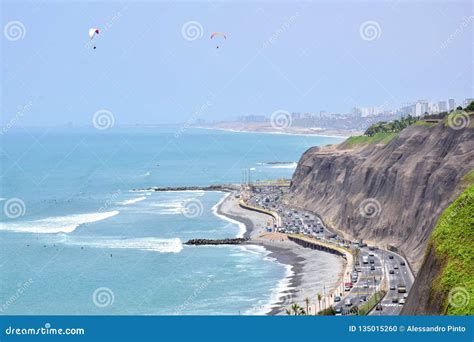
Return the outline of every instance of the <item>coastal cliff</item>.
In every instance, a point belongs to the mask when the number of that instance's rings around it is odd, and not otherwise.
[[[437,315],[441,314],[458,315],[474,315],[474,301],[470,298],[474,298],[474,247],[472,243],[474,239],[474,185],[471,185],[444,211],[430,237],[422,266],[410,292],[401,314],[406,315]],[[469,178],[474,178],[474,172],[471,172]]]
[[[416,273],[420,269],[429,237],[441,213],[461,192],[460,180],[474,167],[474,130],[472,123],[468,127],[457,130],[450,127],[443,122],[435,124],[421,123],[409,126],[398,134],[388,135],[385,139],[361,144],[349,140],[336,147],[314,147],[306,151],[301,158],[292,179],[288,200],[296,206],[318,213],[327,224],[351,239],[361,238],[382,246],[392,246],[405,255]]]

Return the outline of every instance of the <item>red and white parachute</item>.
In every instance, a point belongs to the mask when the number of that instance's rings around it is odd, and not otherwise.
[[[99,34],[99,29],[97,28],[90,28],[88,32],[88,35],[91,42],[96,39],[96,38]],[[96,49],[96,48],[95,44],[93,48]]]

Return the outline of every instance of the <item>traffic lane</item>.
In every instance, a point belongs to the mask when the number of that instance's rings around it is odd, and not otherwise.
[[[341,301],[334,304],[335,308],[341,308],[346,315],[354,305],[361,306],[366,300],[376,292],[376,287],[380,284],[380,280],[383,274],[382,265],[381,261],[374,255],[374,262],[375,270],[370,270],[370,263],[366,264],[361,263],[364,255],[369,256],[369,251],[363,251],[359,254],[360,260],[360,265],[358,266],[361,270],[359,274],[358,280],[350,291],[346,292],[345,297]],[[351,301],[351,305],[347,307],[346,302],[347,298]]]

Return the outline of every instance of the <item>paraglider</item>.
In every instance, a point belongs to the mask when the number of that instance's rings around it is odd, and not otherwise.
[[[226,35],[222,32],[213,32],[211,35],[210,39],[214,39],[214,38],[218,39],[218,37],[223,37],[221,38],[226,39]],[[219,45],[218,46],[217,44],[216,49],[219,49]]]
[[[99,29],[97,28],[90,28],[88,32],[88,35],[91,42],[96,38],[99,33]],[[96,49],[96,47],[94,44],[93,49]]]

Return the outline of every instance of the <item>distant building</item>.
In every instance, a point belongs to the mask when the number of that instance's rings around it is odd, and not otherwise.
[[[466,98],[464,102],[464,107],[470,106],[469,105],[473,102],[474,102],[474,98]]]
[[[300,117],[302,117],[300,113],[296,113],[295,112],[291,113],[291,116],[292,120],[298,120],[302,118]]]
[[[450,111],[455,109],[455,100],[453,99],[449,99],[448,102],[448,110]]]
[[[263,115],[248,115],[244,116],[241,116],[239,119],[240,122],[252,123],[259,122],[263,122],[267,121],[267,118]]]
[[[383,113],[383,110],[379,107],[374,106],[371,106],[367,107],[353,107],[352,112],[355,116],[360,117],[370,117],[379,115]]]
[[[446,112],[448,110],[447,103],[446,101],[440,101],[439,100],[438,105],[439,112]]]

